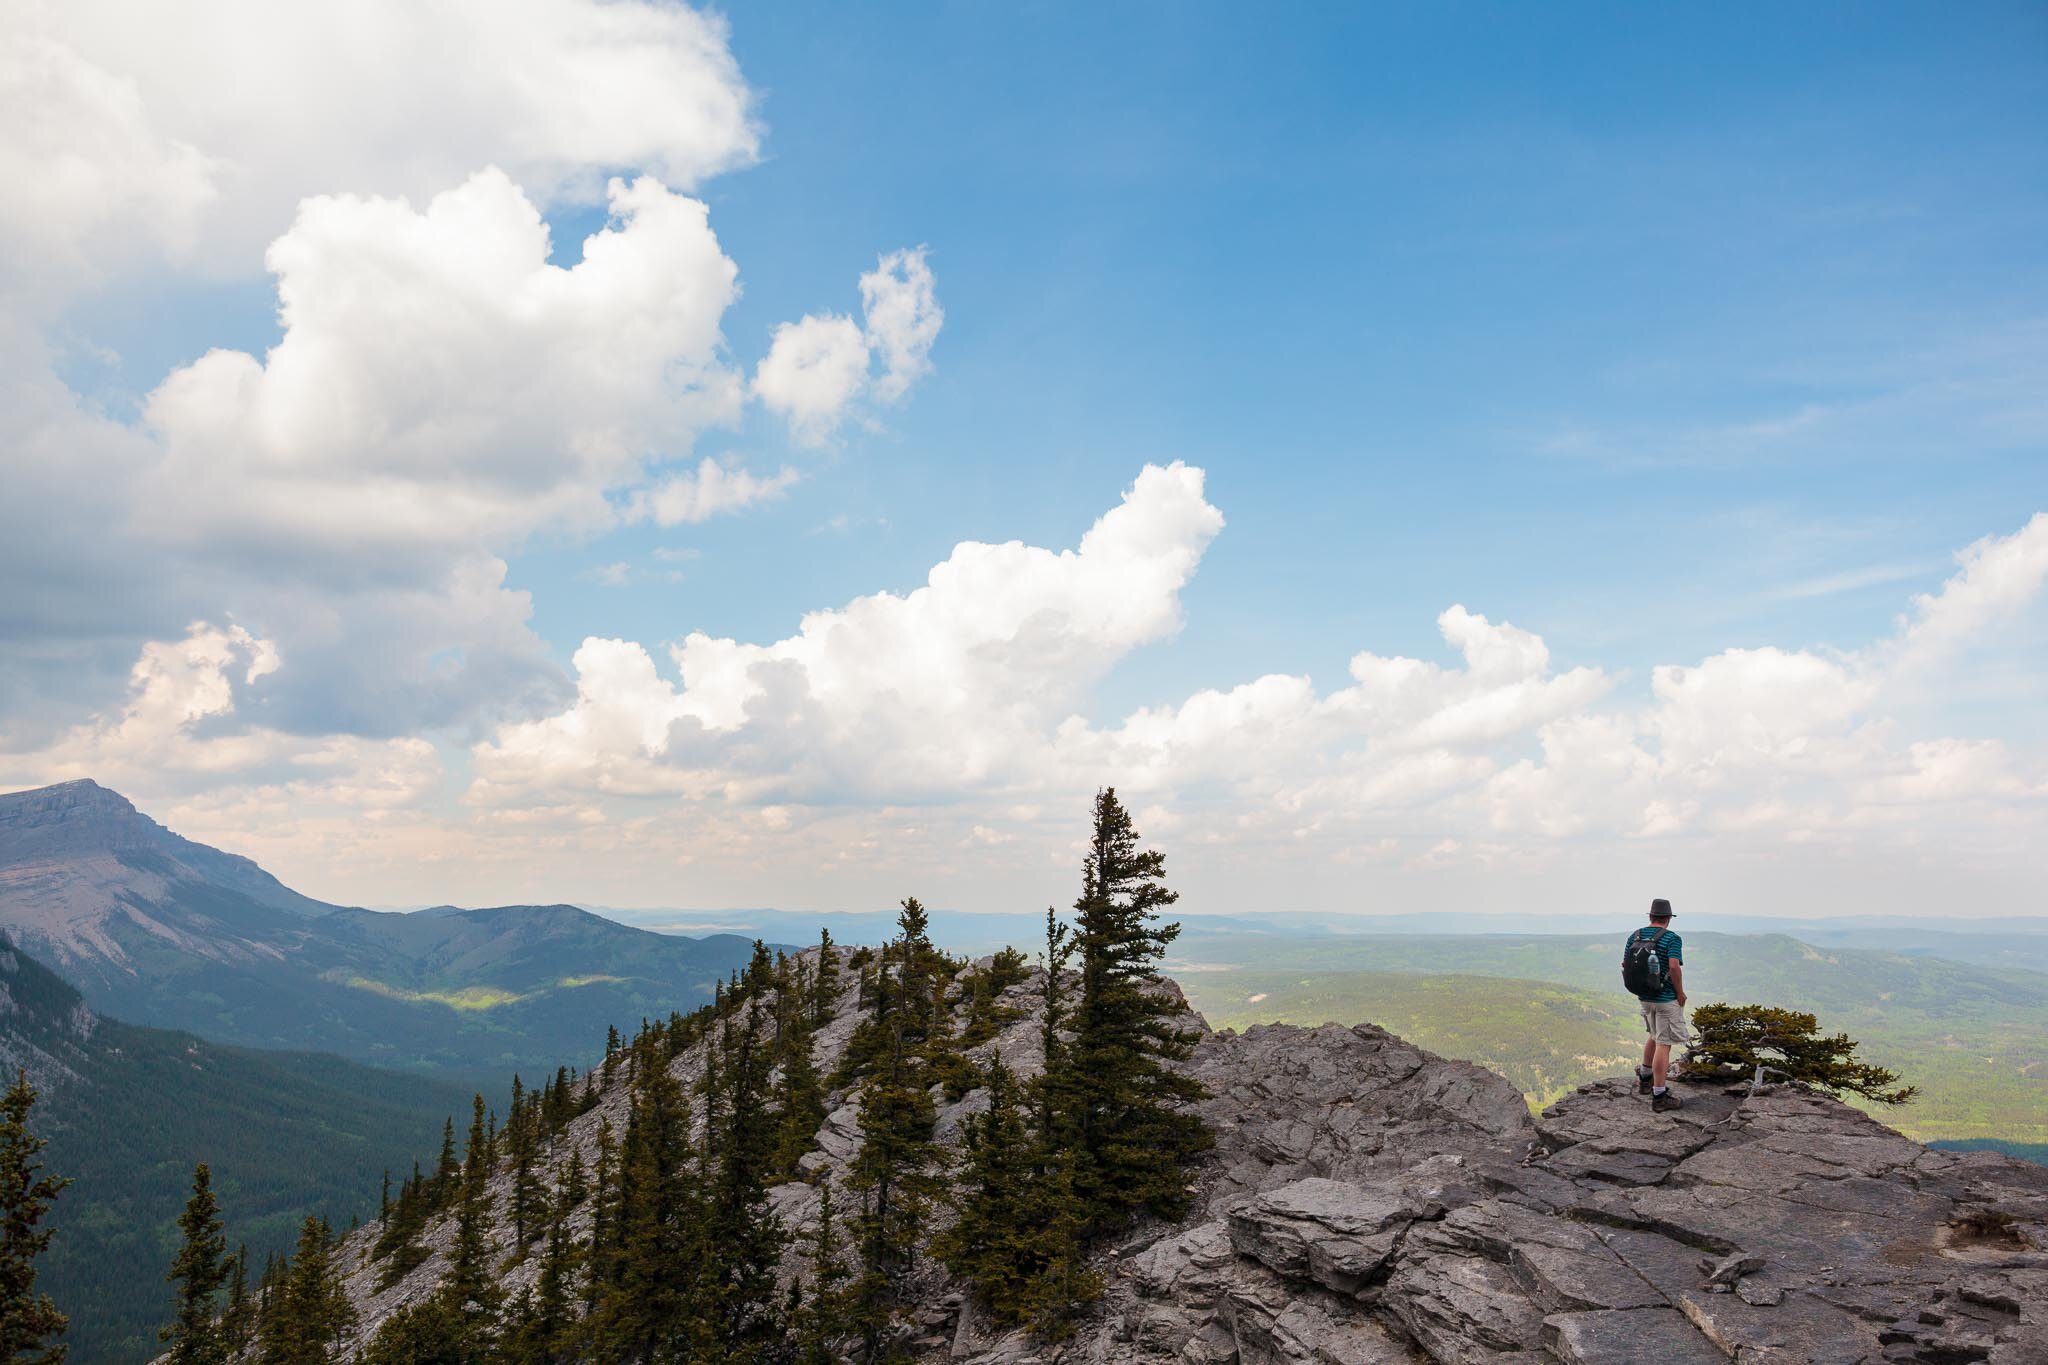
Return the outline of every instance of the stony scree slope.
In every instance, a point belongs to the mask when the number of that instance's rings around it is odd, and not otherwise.
[[[991,1331],[939,1266],[922,1266],[903,1340],[918,1359],[992,1365],[1170,1362],[1185,1365],[1442,1361],[1693,1362],[2048,1362],[2048,1170],[1994,1155],[1931,1152],[1845,1105],[1790,1089],[1752,1095],[1684,1086],[1685,1110],[1654,1115],[1630,1078],[1586,1086],[1534,1118],[1510,1083],[1480,1067],[1433,1056],[1372,1025],[1272,1026],[1205,1035],[1189,1065],[1211,1093],[1200,1107],[1218,1143],[1190,1174],[1195,1204],[1181,1224],[1140,1226],[1100,1257],[1108,1291],[1073,1339],[1058,1348]],[[374,1224],[349,1238],[342,1258],[360,1321],[353,1351],[398,1307],[430,1294],[445,1267],[453,1220],[444,1216],[422,1240],[435,1254],[381,1294],[368,1256]],[[857,1097],[836,1093],[800,1181],[770,1191],[784,1226],[801,1232],[816,1214],[818,1182],[831,1181],[842,1212],[854,1198],[839,1187],[859,1140]],[[1017,1018],[970,1056],[999,1055],[1022,1076],[1039,1070],[1035,980],[1004,993]],[[549,1162],[592,1161],[601,1118],[624,1131],[624,1075],[556,1141]],[[858,1020],[850,990],[813,1044],[820,1073],[832,1071]],[[939,1136],[952,1144],[986,1091],[940,1108]],[[671,1064],[686,1087],[701,1075],[701,1047]],[[512,1294],[537,1272],[536,1256],[504,1271]],[[509,1174],[499,1171],[491,1189],[499,1218],[509,1206]],[[587,1202],[571,1230],[588,1235]]]

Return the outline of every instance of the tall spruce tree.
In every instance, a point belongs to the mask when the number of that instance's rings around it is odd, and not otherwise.
[[[690,1141],[691,1121],[687,1099],[667,1066],[648,1062],[631,1057],[633,1096],[616,1164],[607,1246],[596,1248],[597,1298],[587,1326],[589,1354],[601,1360],[651,1361],[688,1360],[704,1356],[705,1332],[697,1314],[704,1220],[700,1189]]]
[[[872,990],[876,1060],[861,1093],[861,1147],[852,1161],[847,1184],[863,1198],[855,1227],[861,1267],[850,1296],[849,1315],[870,1361],[880,1358],[883,1339],[900,1300],[902,1281],[912,1267],[934,1202],[944,1191],[944,1180],[936,1173],[935,1110],[927,1086],[925,1050],[934,1033],[932,977],[937,957],[928,940],[928,916],[913,897],[902,902],[898,939],[881,954]]]
[[[1084,1218],[1073,1188],[1074,1151],[1055,1147],[1029,1125],[1014,1076],[998,1059],[988,1070],[989,1107],[967,1123],[963,1136],[964,1168],[956,1198],[959,1217],[934,1246],[935,1255],[972,1288],[1000,1326],[1027,1324],[1044,1340],[1066,1337],[1078,1311],[1101,1294],[1101,1280],[1088,1270],[1081,1235]]]
[[[600,1116],[592,1176],[592,1210],[589,1252],[590,1274],[586,1277],[585,1314],[594,1314],[601,1291],[614,1282],[620,1251],[620,1214],[622,1191],[618,1173],[617,1144],[609,1117]]]
[[[711,1172],[702,1309],[717,1358],[738,1364],[773,1360],[783,1336],[774,1281],[785,1238],[764,1197],[774,1169],[777,1127],[769,1102],[773,1053],[763,1001],[773,970],[764,946],[757,942],[743,992],[744,1003],[733,1010],[722,1027],[717,1069],[706,1076],[707,1168]]]
[[[825,1089],[813,1058],[817,970],[804,971],[800,960],[788,970],[788,988],[778,999],[778,1023],[776,1045],[779,1077],[775,1095],[776,1133],[772,1165],[775,1180],[795,1178],[799,1160],[813,1148],[817,1131],[825,1118]]]
[[[513,1170],[511,1210],[514,1227],[514,1255],[523,1255],[528,1244],[543,1234],[548,1204],[547,1193],[536,1167],[541,1151],[543,1118],[538,1098],[528,1095],[522,1104],[515,1104],[507,1129],[507,1143]]]
[[[809,1001],[812,1029],[820,1029],[830,1019],[836,1007],[841,990],[841,967],[838,951],[827,928],[822,927],[817,964],[812,977]]]
[[[454,1243],[449,1253],[449,1266],[436,1293],[448,1318],[460,1365],[485,1365],[496,1343],[504,1297],[495,1273],[494,1249],[488,1238],[491,1203],[488,1192],[489,1158],[470,1161],[457,1209]]]
[[[215,1299],[229,1278],[231,1268],[218,1203],[211,1189],[209,1165],[201,1163],[195,1167],[191,1194],[178,1222],[183,1241],[165,1277],[178,1286],[174,1319],[159,1331],[159,1339],[169,1344],[164,1358],[172,1365],[219,1365],[228,1358],[229,1349]]]
[[[279,1280],[261,1324],[262,1365],[329,1365],[339,1358],[339,1343],[353,1325],[355,1316],[334,1261],[334,1239],[323,1220],[308,1214],[302,1224],[296,1248],[289,1262],[280,1268]]]
[[[20,1069],[15,1083],[0,1100],[0,1361],[55,1365],[65,1359],[67,1347],[49,1342],[67,1329],[68,1319],[47,1295],[36,1292],[36,1260],[47,1248],[55,1230],[41,1226],[57,1197],[70,1182],[46,1172],[35,1159],[47,1143],[30,1128],[29,1118],[38,1094]]]
[[[445,1118],[441,1145],[434,1175],[432,1205],[443,1206],[457,1193],[460,1169],[456,1153],[453,1119],[451,1114]]]
[[[480,1092],[473,1095],[472,1118],[465,1145],[463,1160],[458,1173],[457,1182],[447,1193],[452,1197],[459,1197],[471,1179],[482,1173],[487,1174],[491,1159],[492,1132],[486,1127],[486,1104]]]
[[[1178,923],[1160,923],[1159,911],[1178,900],[1164,882],[1164,853],[1139,847],[1139,835],[1112,788],[1096,797],[1089,851],[1084,861],[1082,894],[1076,903],[1075,946],[1082,980],[1072,1019],[1073,1041],[1061,1054],[1062,1073],[1055,1082],[1077,1158],[1074,1183],[1092,1235],[1114,1229],[1142,1210],[1173,1220],[1186,1210],[1187,1198],[1183,1163],[1213,1143],[1204,1123],[1186,1105],[1206,1094],[1198,1082],[1173,1065],[1188,1058],[1199,1033],[1182,1025],[1187,1005],[1157,975],[1160,958],[1179,933]]]

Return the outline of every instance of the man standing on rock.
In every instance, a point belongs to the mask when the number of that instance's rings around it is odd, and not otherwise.
[[[1681,1109],[1682,1103],[1667,1087],[1671,1047],[1690,1043],[1684,1012],[1687,997],[1683,987],[1682,939],[1669,927],[1674,914],[1669,900],[1658,898],[1651,902],[1648,925],[1632,932],[1623,949],[1623,984],[1638,997],[1647,1036],[1637,1073],[1640,1092],[1652,1094],[1652,1109],[1659,1112]]]

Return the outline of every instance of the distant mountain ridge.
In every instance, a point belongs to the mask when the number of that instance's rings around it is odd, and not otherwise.
[[[1789,918],[1729,912],[1703,905],[1685,914],[1686,932],[1788,935],[1818,947],[1860,949],[2048,973],[2048,916],[1950,917],[1863,916]],[[1640,906],[1579,913],[1430,911],[1342,913],[1258,910],[1183,914],[1178,958],[1209,960],[1197,948],[1219,938],[1325,939],[1559,936],[1624,932],[1638,921]],[[874,945],[894,933],[895,910],[798,912],[766,908],[617,908],[585,903],[583,907],[620,922],[674,933],[735,932],[755,936],[808,938],[820,923],[830,928],[836,942]],[[952,950],[976,953],[1033,942],[1042,929],[1042,914],[954,911],[935,906],[931,911],[933,939]]]
[[[180,837],[96,782],[80,781],[0,796],[0,929],[79,988],[95,1009],[237,1045],[327,1051],[375,1065],[442,1068],[479,1080],[598,1052],[608,1026],[695,1008],[748,956],[752,939],[732,934],[693,939],[630,927],[564,904],[391,914],[329,905],[288,888],[252,861]]]
[[[194,1163],[207,1160],[238,1240],[247,1240],[257,1260],[290,1247],[297,1222],[311,1211],[338,1223],[374,1213],[376,1184],[385,1167],[402,1170],[430,1148],[444,1115],[465,1111],[468,1093],[450,1082],[357,1066],[325,1054],[263,1052],[214,1044],[187,1033],[147,1028],[94,1014],[74,987],[0,935],[0,1066],[24,1068],[40,1094],[30,1122],[51,1143],[41,1158],[49,1170],[74,1181],[57,1199],[50,1223],[57,1230],[39,1284],[71,1316],[70,1359],[82,1362],[142,1362],[157,1353],[156,1331],[171,1301],[161,1273]]]
[[[294,919],[312,919],[336,908],[291,890],[250,860],[183,839],[141,813],[126,798],[88,779],[0,796],[0,906],[4,906],[4,923],[19,943],[59,970],[111,980],[132,968],[129,940],[138,932],[175,943],[190,953],[227,960],[267,951],[264,934],[250,937],[244,930],[275,924],[279,911]],[[204,884],[232,898],[201,919],[180,911],[175,891],[184,884]]]

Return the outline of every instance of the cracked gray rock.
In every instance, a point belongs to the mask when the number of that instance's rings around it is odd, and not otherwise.
[[[1191,1209],[1180,1225],[1142,1224],[1097,1263],[1106,1291],[1070,1340],[1053,1347],[991,1328],[939,1266],[920,1262],[903,1340],[916,1359],[995,1365],[1370,1365],[1386,1362],[1738,1362],[1743,1365],[1836,1361],[2048,1365],[2048,1170],[1991,1154],[1931,1152],[1848,1106],[1786,1086],[1758,1095],[1685,1085],[1685,1109],[1656,1115],[1629,1076],[1585,1086],[1536,1117],[1510,1084],[1480,1067],[1436,1057],[1372,1025],[1205,1033],[1187,1067],[1209,1090],[1197,1107],[1216,1135],[1215,1149],[1190,1171]],[[838,1094],[803,1164],[807,1179],[769,1192],[779,1219],[800,1235],[816,1217],[819,1184],[830,1183],[843,1217],[855,1201],[841,1183],[860,1142],[857,1100]],[[349,1289],[362,1321],[352,1352],[390,1311],[433,1290],[453,1231],[442,1222],[426,1233],[432,1256],[391,1290],[372,1292],[376,1267],[360,1261],[374,1228],[348,1241]],[[1017,1017],[973,1056],[998,1056],[1027,1078],[1041,1067],[1033,980],[1004,994]],[[600,1116],[623,1126],[624,1085],[616,1085],[557,1141],[554,1162],[579,1149],[588,1165]],[[814,1062],[829,1075],[854,1027],[851,998],[816,1038]],[[942,1140],[951,1142],[987,1096],[976,1091],[942,1110]],[[704,1059],[687,1051],[672,1064],[684,1086],[695,1083]],[[531,1258],[503,1275],[513,1294],[535,1266]]]

